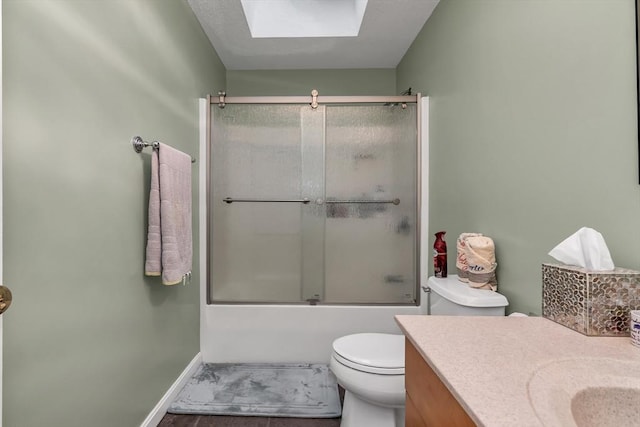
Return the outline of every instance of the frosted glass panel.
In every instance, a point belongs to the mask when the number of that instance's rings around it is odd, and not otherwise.
[[[325,159],[326,169],[326,200],[351,201],[389,200],[400,199],[400,204],[382,203],[341,203],[327,204],[325,247],[325,303],[406,303],[415,300],[416,242],[416,110],[411,104],[405,110],[397,106],[327,106]]]
[[[416,288],[416,108],[412,104],[403,109],[398,105],[319,106],[315,111],[307,105],[228,105],[223,109],[212,106],[211,177],[210,282],[209,298],[211,302],[312,302],[325,303],[414,303]],[[281,203],[274,200],[293,200],[309,199],[309,203]],[[226,198],[251,200],[226,203]],[[400,204],[387,203],[399,198]]]
[[[211,267],[210,300],[217,301],[301,302],[302,229],[301,210],[304,205],[296,203],[226,203],[222,200],[228,197],[236,199],[301,199],[301,174],[302,160],[300,122],[300,106],[227,105],[224,109],[213,107],[211,157],[212,171],[211,200],[212,214],[210,263]]]

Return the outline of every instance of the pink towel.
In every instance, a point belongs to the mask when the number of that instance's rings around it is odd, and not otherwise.
[[[191,272],[192,267],[191,168],[191,157],[165,144],[160,143],[159,150],[153,150],[151,168],[151,184],[149,200],[149,220],[146,253],[145,274],[149,276],[162,276],[162,284],[171,285],[181,283],[186,275]]]

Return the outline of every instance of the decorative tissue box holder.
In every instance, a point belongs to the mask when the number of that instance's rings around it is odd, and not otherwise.
[[[629,311],[640,309],[640,271],[619,268],[609,271],[592,271],[578,267],[552,264],[542,264],[543,298],[543,317],[588,336],[629,336]]]

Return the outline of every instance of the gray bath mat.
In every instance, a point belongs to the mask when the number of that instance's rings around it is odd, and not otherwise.
[[[168,413],[179,414],[223,415],[315,418],[332,418],[341,416],[341,410],[336,380],[327,365],[317,364],[202,364],[168,409]]]

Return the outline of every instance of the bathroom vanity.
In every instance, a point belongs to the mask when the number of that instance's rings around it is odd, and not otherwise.
[[[406,337],[406,427],[469,425],[493,427],[530,426],[559,426],[599,425],[604,420],[615,425],[639,425],[640,409],[636,403],[640,400],[640,349],[632,346],[628,337],[588,337],[546,319],[538,317],[507,317],[415,316],[399,315],[396,320]],[[439,421],[441,415],[447,418],[445,422]]]

